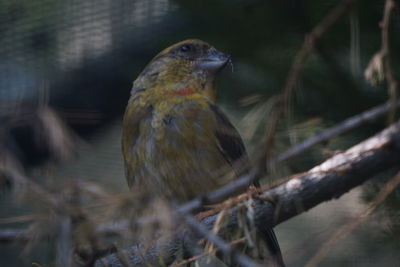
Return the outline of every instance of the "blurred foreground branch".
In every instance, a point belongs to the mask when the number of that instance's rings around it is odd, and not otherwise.
[[[233,264],[237,264],[244,267],[258,267],[263,266],[258,264],[246,255],[234,250],[230,244],[226,242],[220,237],[214,234],[206,228],[203,224],[199,222],[193,217],[189,215],[182,215],[185,221],[191,228],[195,232],[199,235],[205,238],[216,246],[224,255],[226,257],[230,258]]]
[[[382,31],[381,36],[382,34],[382,45],[380,53],[381,53],[384,69],[383,67],[385,78],[388,84],[388,91],[390,96],[390,100],[392,103],[392,107],[391,111],[389,115],[389,121],[393,123],[395,116],[395,103],[398,98],[398,82],[394,74],[390,58],[390,36],[389,32],[390,20],[392,14],[396,3],[394,0],[386,0],[384,12],[383,19],[381,23]]]
[[[381,132],[342,153],[338,154],[307,172],[291,176],[288,181],[263,193],[254,203],[255,215],[255,223],[257,227],[274,226],[299,214],[323,202],[340,196],[379,173],[398,166],[400,158],[400,121]],[[148,264],[157,266],[161,263],[170,264],[175,260],[176,254],[181,249],[195,243],[203,237],[197,235],[187,227],[183,227],[171,238],[167,240],[160,239],[152,248],[143,253],[138,245],[125,250],[131,265],[137,266]],[[222,234],[228,234],[238,228],[237,211],[234,209],[230,216]],[[96,263],[96,266],[122,266],[116,254],[113,254]],[[211,215],[202,220],[203,224],[210,230],[214,225],[217,215]],[[273,205],[269,200],[273,198],[277,204]]]
[[[400,127],[398,122],[383,132],[367,140],[347,151],[333,157],[322,164],[305,173],[300,174],[284,179],[286,182],[268,191],[259,197],[256,205],[257,209],[255,218],[256,224],[272,226],[290,218],[322,202],[339,196],[376,174],[396,165],[399,159],[400,151]],[[158,240],[158,244],[143,254],[137,246],[127,250],[131,264],[140,264],[144,261],[155,262],[162,258],[164,262],[172,263],[180,250],[197,244],[198,240],[204,237],[194,234],[193,230],[188,228],[182,228],[171,240]],[[236,192],[242,192],[246,189],[252,178],[253,172],[228,185],[201,198],[196,199],[177,208],[178,214],[186,214],[195,210],[207,203],[214,203],[224,200]],[[339,133],[367,122],[388,111],[390,104],[384,104],[353,117],[331,129],[340,129]],[[96,235],[103,236],[118,236],[125,231],[130,223],[122,221],[117,224],[109,225],[101,225],[96,228]],[[22,230],[4,229],[0,231],[0,242],[25,241],[30,239],[30,232]],[[219,210],[215,208],[203,221],[208,229],[212,228]],[[235,212],[232,212],[227,228],[222,231],[228,233],[237,227],[238,221]],[[120,264],[120,256],[115,254],[104,259],[109,264]],[[248,199],[244,194],[234,199],[233,205],[221,205],[229,208],[242,201]],[[328,138],[338,130],[328,130],[321,133],[321,138]],[[43,190],[38,190],[33,182],[29,182],[31,188],[43,194]],[[273,205],[268,201],[263,200],[275,199],[277,206]],[[20,176],[14,174],[14,180]],[[315,137],[305,143],[310,143]],[[26,183],[28,179],[21,179]]]

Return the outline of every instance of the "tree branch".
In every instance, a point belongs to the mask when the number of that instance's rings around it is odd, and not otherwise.
[[[268,125],[269,129],[267,130],[265,139],[263,143],[265,149],[261,154],[259,163],[261,172],[267,173],[269,164],[268,165],[270,151],[272,150],[276,131],[279,122],[287,113],[287,109],[289,106],[291,97],[298,81],[299,81],[307,61],[314,50],[317,42],[322,36],[328,30],[348,11],[355,0],[343,0],[336,6],[313,28],[311,32],[306,35],[302,47],[297,53],[290,69],[284,86],[282,92],[281,100],[277,104],[275,113],[270,124]]]
[[[203,224],[198,221],[193,217],[188,215],[183,215],[185,221],[192,229],[195,232],[201,236],[204,237],[211,242],[226,256],[231,259],[232,263],[238,264],[244,267],[258,267],[262,266],[255,262],[247,256],[234,250],[229,243],[225,242],[223,239],[209,231]]]
[[[388,89],[388,93],[390,97],[390,101],[392,105],[389,115],[389,122],[393,122],[395,117],[395,107],[398,97],[399,83],[395,76],[391,65],[390,58],[390,36],[389,32],[390,28],[390,20],[391,16],[396,4],[395,0],[386,0],[383,14],[383,18],[380,24],[381,29],[382,27],[381,36],[381,47],[379,51],[372,57],[364,73],[365,79],[375,86],[379,82],[386,80]]]
[[[340,154],[336,155],[307,172],[292,176],[289,181],[263,193],[255,202],[255,219],[256,227],[265,226],[272,227],[301,213],[325,201],[337,198],[377,174],[393,167],[397,167],[400,160],[400,121],[383,131]],[[196,236],[188,227],[182,227],[174,237],[167,241],[160,241],[144,254],[140,254],[137,246],[129,248],[127,252],[132,265],[144,265],[143,258],[149,264],[157,265],[161,262],[168,264],[172,263],[175,258],[175,253],[188,244],[195,244],[201,237]],[[223,231],[223,235],[233,231],[238,228],[237,212],[233,210]],[[102,262],[112,266],[121,266],[115,254],[102,259]],[[209,229],[211,229],[218,215],[212,215],[203,219],[202,223]],[[272,198],[278,201],[276,205],[264,200]],[[103,266],[98,261],[96,266]]]
[[[0,242],[5,242],[5,243],[18,241],[25,242],[29,240],[29,236],[27,230],[21,229],[4,229],[4,228],[0,230]]]
[[[279,216],[275,216],[276,222],[273,222],[272,225],[281,221],[280,217],[289,218],[297,214],[292,214],[293,210],[299,207],[306,209],[323,201],[329,199],[314,200],[316,204],[307,205],[301,202],[306,202],[307,197],[311,195],[303,188],[306,192],[290,198],[297,199],[294,203],[288,203],[289,194],[293,188],[293,183],[299,183],[300,176],[305,181],[310,181],[310,177],[322,175],[323,178],[331,175],[334,182],[331,188],[320,189],[325,183],[318,184],[319,182],[311,187],[312,191],[320,191],[322,196],[329,196],[325,191],[329,189],[332,191],[336,191],[337,184],[335,175],[343,176],[347,167],[350,172],[353,168],[354,160],[362,156],[362,151],[354,151],[352,155],[347,152],[338,155],[327,161],[323,164],[313,169],[320,168],[327,165],[330,162],[335,161],[342,156],[342,162],[347,163],[350,167],[341,166],[339,170],[332,170],[322,169],[318,172],[313,174],[307,173],[295,176],[296,178],[270,191],[268,195],[273,197],[278,200]],[[306,146],[299,144],[299,149],[294,148],[295,154],[302,152],[306,148],[313,144],[331,137],[344,131],[358,126],[366,122],[374,119],[388,111],[390,104],[384,104],[353,117],[334,127],[323,132],[319,135],[305,141]],[[177,212],[189,212],[195,210],[206,202],[211,203],[226,199],[233,192],[239,192],[246,189],[251,180],[251,174],[241,178],[230,185],[208,195],[204,199],[200,198],[179,207]],[[371,151],[367,151],[368,153],[373,152],[375,156],[372,161],[376,163],[377,166],[391,159],[395,160],[397,158],[390,154],[387,156],[382,153],[382,157],[387,157],[382,161],[378,161],[379,157],[378,153],[387,147],[389,141],[394,143],[398,134],[397,124],[389,128],[393,136],[387,132],[382,133],[382,138],[376,136],[358,145],[362,147],[365,142],[375,144]],[[11,229],[4,229],[0,231],[0,242],[20,241],[29,240],[29,233],[23,230]],[[128,222],[121,222],[116,225],[102,225],[95,231],[104,236],[113,236],[119,233],[128,226]],[[180,245],[176,245],[174,251],[169,247],[169,253],[171,257],[177,252]],[[281,160],[293,155],[285,153],[277,159]],[[214,217],[205,218],[205,222],[211,221],[207,224],[212,225]],[[155,257],[159,252],[156,248],[151,254],[150,258]],[[180,241],[177,237],[177,244],[181,243],[186,237],[182,237]],[[276,214],[278,211],[271,211],[269,207],[267,211],[272,214]],[[341,189],[336,194],[341,196],[343,189]],[[289,214],[283,211],[287,210],[291,206]],[[367,172],[369,178],[373,174]],[[282,189],[287,187],[291,188],[291,190]],[[351,185],[347,190],[351,189],[354,185]],[[370,168],[372,166],[367,164],[366,167]],[[332,165],[332,168],[337,168],[337,166]],[[353,157],[350,159],[345,157]],[[368,169],[365,167],[364,171]],[[387,139],[382,139],[384,137]]]
[[[269,163],[272,167],[276,164],[298,155],[316,145],[324,142],[328,140],[358,127],[367,122],[373,121],[387,113],[391,109],[393,104],[389,102],[372,108],[362,113],[349,118],[339,124],[327,129],[316,135],[292,147],[274,159]],[[395,108],[400,108],[400,101],[395,102]]]
[[[277,199],[279,209],[274,209],[275,219],[272,225],[278,224],[313,207],[322,202],[339,197],[353,188],[361,184],[373,176],[390,168],[398,166],[400,158],[400,120],[388,128],[374,136],[364,141],[342,153],[338,154],[321,164],[302,174],[294,175],[289,181],[266,192],[265,195]]]

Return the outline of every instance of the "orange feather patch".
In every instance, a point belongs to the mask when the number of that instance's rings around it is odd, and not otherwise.
[[[197,92],[196,91],[196,90],[192,88],[188,87],[186,88],[182,88],[184,89],[171,91],[168,93],[173,96],[184,96],[191,95]]]

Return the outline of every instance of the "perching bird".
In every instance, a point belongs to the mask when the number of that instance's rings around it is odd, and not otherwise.
[[[239,134],[221,110],[215,105],[216,97],[215,83],[217,74],[230,60],[229,56],[217,50],[207,43],[200,40],[193,39],[180,42],[167,48],[154,57],[134,82],[130,97],[123,120],[122,148],[127,180],[130,187],[139,188],[151,194],[163,197],[168,200],[182,203],[227,184],[249,169],[249,163],[243,142]],[[282,262],[279,246],[272,229],[266,229],[264,233],[269,249],[277,258],[278,264]]]

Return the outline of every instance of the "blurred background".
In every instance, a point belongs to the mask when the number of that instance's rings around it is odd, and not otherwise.
[[[121,119],[129,96],[132,82],[154,55],[167,46],[188,38],[199,38],[232,55],[234,68],[224,70],[219,81],[218,101],[242,134],[251,156],[257,156],[257,144],[270,117],[274,97],[281,92],[295,55],[302,45],[305,35],[340,1],[201,0],[67,0],[1,0],[0,6],[0,156],[4,162],[0,166],[0,173],[4,171],[6,159],[12,158],[32,179],[40,184],[72,178],[99,183],[117,192],[127,191],[120,151]],[[383,13],[384,1],[360,1],[323,36],[308,62],[291,102],[289,116],[280,123],[273,152],[275,156],[291,146],[349,117],[386,101],[388,97],[386,84],[370,85],[365,81],[364,72],[371,58],[381,47],[381,33],[379,25]],[[323,204],[314,209],[278,226],[276,230],[287,266],[303,266],[338,227],[350,221],[362,211],[383,183],[393,172],[388,169],[388,173],[350,192],[340,199]],[[399,207],[400,191],[396,191],[382,208],[344,240],[337,244],[323,261],[320,266],[398,266],[400,259],[400,246]],[[386,119],[381,119],[330,141],[288,162],[278,165],[268,179],[280,178],[293,173],[304,171],[321,162],[336,151],[346,149],[382,129],[387,123]],[[0,228],[24,226],[23,222],[10,222],[4,219],[31,213],[37,204],[17,201],[19,192],[13,189],[5,174],[0,176]],[[21,254],[23,246],[0,243],[0,266],[32,266],[33,261],[45,265],[52,262],[54,248],[41,241],[28,256]],[[400,12],[396,7],[391,23],[392,68],[399,74]],[[56,133],[58,126],[68,131],[68,137]],[[48,136],[58,136],[60,140],[54,140]]]

